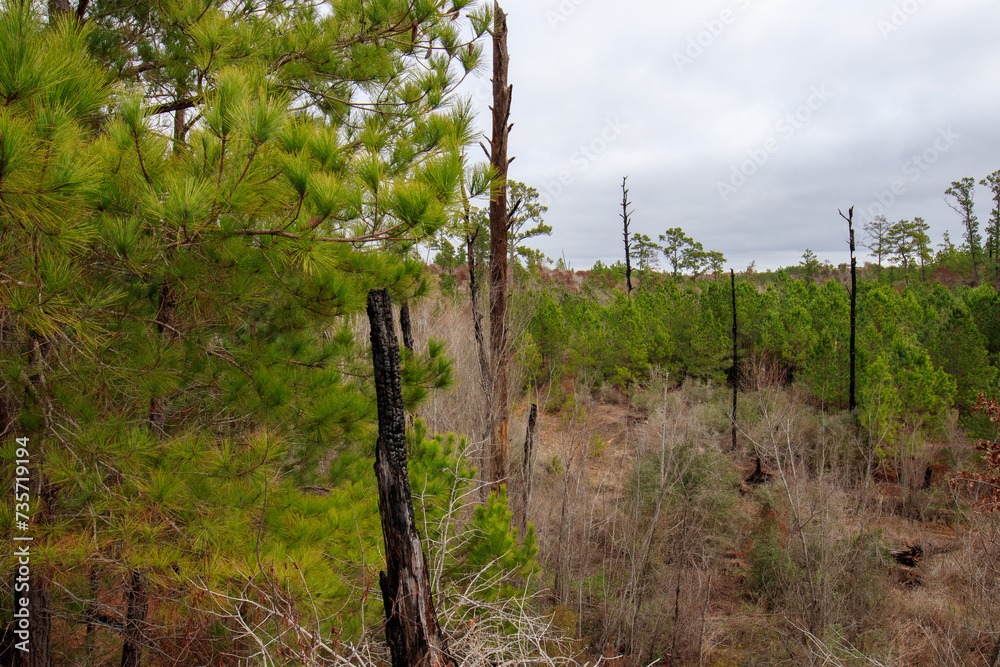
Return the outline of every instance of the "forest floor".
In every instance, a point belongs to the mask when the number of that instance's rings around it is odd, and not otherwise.
[[[812,592],[831,596],[827,601],[792,599],[810,595],[792,573],[782,582],[780,599],[764,602],[748,580],[761,575],[749,547],[760,524],[763,493],[782,494],[782,481],[804,474],[794,465],[786,465],[783,477],[772,459],[764,463],[771,479],[761,487],[746,484],[756,465],[742,433],[739,452],[730,452],[728,428],[721,433],[700,433],[702,448],[714,448],[738,487],[727,520],[735,530],[721,549],[707,530],[690,590],[684,592],[669,575],[660,578],[659,600],[655,609],[680,624],[682,615],[701,615],[697,654],[676,652],[676,659],[654,647],[645,658],[663,657],[661,664],[738,665],[797,664],[810,641],[829,664],[958,665],[982,664],[992,645],[975,616],[995,614],[996,594],[978,583],[997,568],[974,564],[995,544],[996,528],[961,513],[950,490],[957,450],[962,450],[961,461],[973,455],[968,442],[930,443],[916,465],[930,475],[913,488],[899,484],[899,462],[882,462],[869,484],[846,486],[840,478],[818,505],[803,501],[812,513],[824,513],[820,535],[807,533],[810,547],[827,550],[805,565],[831,581]],[[701,400],[677,396],[673,412],[633,405],[620,391],[612,393],[609,400],[579,399],[568,379],[540,413],[535,468],[543,481],[541,492],[534,494],[530,516],[537,529],[545,571],[575,574],[579,590],[570,597],[553,591],[553,605],[574,610],[566,627],[607,657],[635,648],[627,642],[608,645],[608,590],[594,592],[594,584],[615,560],[602,533],[621,511],[638,461],[661,441],[669,448],[676,437],[667,421],[702,420]],[[831,567],[826,558],[842,555],[843,544],[870,535],[878,550],[865,576],[875,583],[870,599],[859,601],[839,588],[853,585],[843,563]],[[823,610],[831,619],[862,611],[875,615],[845,629],[797,641],[788,638],[800,625],[794,615],[810,604],[820,607],[854,604],[863,608]],[[808,494],[820,494],[812,479],[798,479],[790,484]],[[658,629],[664,641],[676,648],[678,631]],[[784,526],[783,546],[791,553],[795,546],[789,526]],[[675,525],[662,534],[664,542],[679,538]],[[798,500],[794,489],[788,496],[790,503]],[[906,552],[919,554],[911,563]],[[514,415],[527,413],[523,405]]]

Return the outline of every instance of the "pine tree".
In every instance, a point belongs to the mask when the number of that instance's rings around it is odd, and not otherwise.
[[[876,257],[878,266],[881,270],[883,257],[888,254],[888,236],[891,225],[884,215],[880,215],[865,223],[863,229],[866,235],[867,242],[860,244],[873,252]]]
[[[693,240],[685,234],[681,228],[675,227],[667,230],[665,234],[659,235],[659,240],[663,243],[662,250],[670,267],[673,277],[679,277],[681,269],[686,265],[686,253],[689,252],[689,247],[693,244]]]
[[[966,247],[971,255],[975,284],[979,284],[978,260],[977,256],[981,251],[981,236],[979,229],[978,219],[974,212],[974,197],[975,179],[971,177],[965,177],[957,181],[952,182],[951,186],[944,193],[954,198],[955,202],[948,205],[961,216]]]
[[[930,245],[930,238],[928,234],[930,227],[922,217],[915,217],[911,224],[910,233],[915,253],[920,261],[922,279],[926,281],[926,266],[933,258]]]
[[[812,282],[816,279],[820,265],[820,263],[816,255],[812,250],[807,248],[803,254],[800,262],[803,277],[807,282]]]
[[[351,521],[350,505],[335,507],[333,496],[310,501],[295,486],[339,484],[327,468],[339,452],[371,448],[374,401],[362,351],[349,326],[370,287],[388,287],[398,299],[417,298],[428,287],[408,248],[440,227],[455,201],[472,122],[467,106],[448,104],[456,77],[478,63],[479,46],[462,44],[456,19],[462,4],[386,2],[374,5],[345,0],[323,15],[309,3],[86,3],[45,23],[23,2],[0,13],[0,92],[6,101],[0,120],[4,159],[0,176],[0,309],[4,437],[28,437],[35,446],[36,509],[32,528],[40,559],[32,570],[49,599],[56,650],[77,654],[121,647],[123,664],[138,664],[151,645],[184,659],[183,627],[207,627],[213,617],[239,623],[241,604],[342,606],[345,596],[331,546],[316,535],[342,535],[304,519],[315,510],[337,522]],[[407,399],[411,407],[430,386],[448,381],[440,348],[406,359]],[[217,650],[245,656],[247,637],[235,631],[215,640]],[[253,621],[263,636],[282,637],[278,616]],[[472,14],[473,34],[481,34],[489,24],[489,11]],[[93,629],[87,648],[77,644],[84,626]]]
[[[649,272],[657,269],[659,264],[659,255],[663,249],[657,244],[647,235],[640,233],[634,233],[632,236],[632,256],[635,260],[637,268],[640,272]]]
[[[914,234],[913,222],[906,220],[900,220],[892,225],[886,238],[887,248],[887,254],[889,258],[899,261],[903,267],[905,280],[908,285],[908,271],[911,260],[917,251]]]
[[[994,204],[986,229],[986,244],[985,249],[993,268],[994,274],[994,289],[1000,293],[1000,171],[996,171],[979,182],[983,185],[989,187],[993,196]]]
[[[510,263],[513,268],[519,256],[527,266],[540,263],[545,257],[540,251],[524,246],[522,242],[541,236],[550,236],[553,228],[544,222],[543,216],[549,208],[539,201],[539,194],[536,189],[516,180],[510,180],[508,184],[509,192],[508,198],[513,204],[508,214]]]

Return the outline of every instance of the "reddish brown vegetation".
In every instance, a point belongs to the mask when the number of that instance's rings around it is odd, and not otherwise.
[[[984,473],[974,473],[962,472],[952,480],[953,486],[958,487],[965,485],[978,492],[979,497],[976,503],[976,509],[983,513],[995,512],[1000,510],[1000,438],[993,441],[982,440],[977,444],[977,448],[985,452],[983,459],[988,471]],[[984,410],[992,423],[1000,423],[1000,406],[995,399],[987,400],[981,394],[973,411]]]

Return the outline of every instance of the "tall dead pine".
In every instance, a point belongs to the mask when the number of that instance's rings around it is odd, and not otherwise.
[[[631,280],[631,264],[629,235],[630,213],[628,209],[629,204],[628,197],[628,191],[626,187],[627,176],[624,176],[622,184],[623,197],[622,200],[622,211],[621,215],[623,222],[623,232],[625,248],[625,256],[626,278],[627,294],[630,295],[633,288]]]
[[[508,288],[508,243],[507,178],[509,161],[507,154],[512,87],[508,83],[508,70],[507,25],[506,16],[499,4],[495,2],[493,38],[493,81],[492,131],[490,158],[496,181],[491,193],[489,212],[490,224],[490,340],[492,369],[492,384],[490,414],[490,487],[498,492],[507,475],[509,453],[508,370],[510,361],[507,316]]]
[[[739,381],[738,358],[738,331],[737,308],[735,278],[735,274],[733,269],[731,269],[732,324],[732,342],[733,346],[732,355],[732,366],[730,370],[730,379],[732,386],[732,415],[731,419],[732,435],[732,450],[735,451],[737,443],[737,427],[736,416]]]
[[[848,222],[849,232],[849,244],[851,256],[851,278],[850,301],[850,333],[849,356],[850,371],[849,380],[849,409],[852,413],[856,407],[856,296],[857,292],[856,285],[856,273],[855,240],[853,224],[853,205],[846,216],[838,210],[841,216]]]
[[[393,667],[451,667],[456,664],[448,652],[447,640],[438,626],[426,561],[416,525],[408,476],[399,346],[395,334],[388,290],[373,290],[368,294],[367,311],[371,327],[371,340],[379,426],[376,448],[375,471],[378,485],[379,509],[385,544],[386,569],[378,574],[386,617],[386,634],[391,653]]]
[[[537,404],[533,403],[530,408],[525,440],[521,471],[521,498],[518,510],[518,526],[522,535],[526,535],[528,509],[530,502],[533,470],[534,452],[534,442],[537,420]]]

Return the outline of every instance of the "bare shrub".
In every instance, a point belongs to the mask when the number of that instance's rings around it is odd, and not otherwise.
[[[851,643],[876,620],[883,601],[884,557],[872,534],[845,531],[841,521],[851,502],[828,468],[825,427],[789,392],[762,386],[757,389],[761,420],[748,428],[747,435],[761,459],[768,462],[773,475],[773,490],[761,496],[763,507],[757,536],[750,554],[752,585],[773,610],[782,614],[802,656],[810,664],[822,664],[827,635],[833,628]]]
[[[601,601],[596,612],[600,647],[627,656],[634,665],[661,659],[667,664],[697,663],[704,647],[706,600],[710,590],[712,566],[721,548],[727,546],[726,533],[736,484],[729,463],[720,455],[713,435],[704,429],[704,414],[712,394],[710,387],[691,383],[678,392],[669,393],[665,382],[660,406],[650,416],[648,423],[636,428],[630,451],[632,468],[623,471],[622,499],[597,529],[612,548],[602,555],[599,581],[592,596]]]

